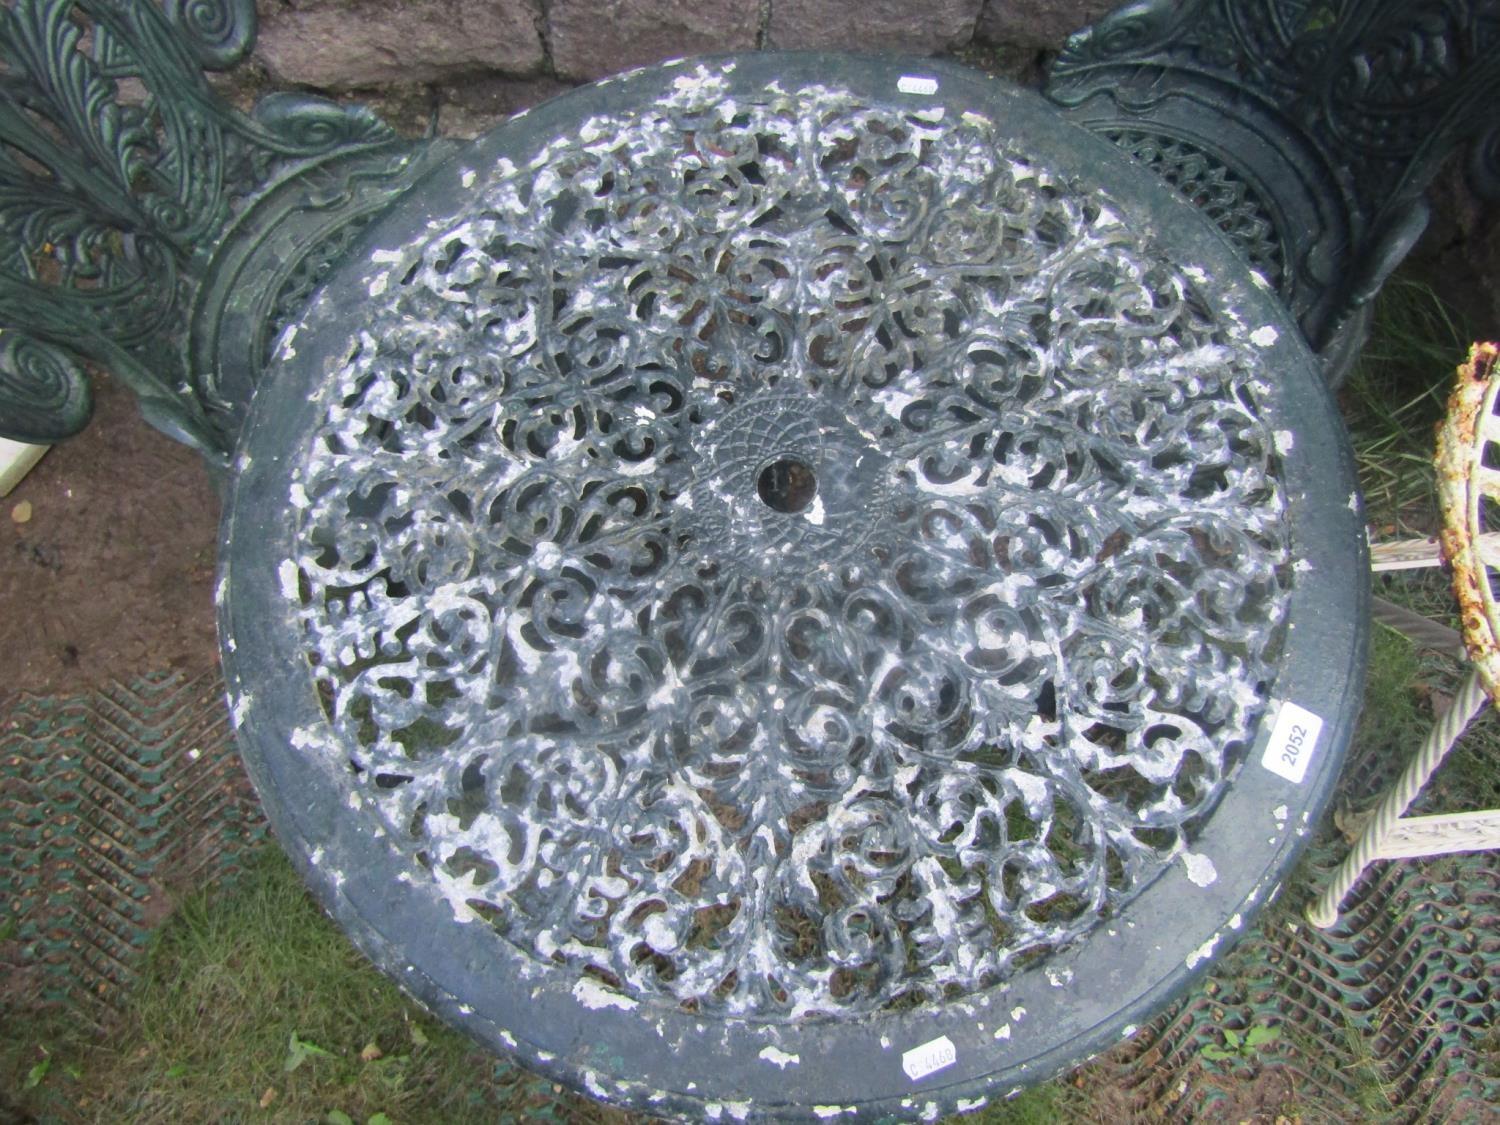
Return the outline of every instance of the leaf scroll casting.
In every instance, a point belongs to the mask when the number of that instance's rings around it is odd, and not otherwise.
[[[63,349],[97,362],[132,387],[152,423],[218,460],[234,437],[221,417],[212,372],[189,371],[180,354],[188,308],[227,226],[248,199],[303,160],[391,144],[395,135],[368,110],[281,92],[262,99],[252,116],[239,113],[219,98],[202,71],[230,67],[250,48],[255,24],[254,0],[8,0],[0,5],[0,327],[23,330],[54,355],[47,369],[72,372],[62,407],[38,389],[22,389],[33,374],[0,361],[0,403],[5,431],[23,440],[54,441],[74,433],[88,421],[88,385]]]

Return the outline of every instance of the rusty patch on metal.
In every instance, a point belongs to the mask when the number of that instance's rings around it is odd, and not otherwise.
[[[1486,521],[1485,500],[1500,504],[1500,470],[1485,465],[1485,449],[1493,443],[1498,449],[1491,463],[1500,464],[1500,417],[1496,417],[1496,398],[1500,385],[1494,378],[1500,349],[1494,342],[1473,344],[1466,362],[1460,366],[1445,418],[1438,428],[1436,465],[1442,522],[1441,537],[1444,556],[1449,563],[1466,647],[1492,699],[1500,692],[1500,641],[1497,637],[1499,613],[1480,544]]]

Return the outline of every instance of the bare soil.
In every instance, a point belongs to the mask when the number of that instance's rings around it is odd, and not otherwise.
[[[132,394],[109,376],[97,376],[95,418],[80,435],[54,447],[0,505],[0,698],[16,690],[60,695],[171,668],[202,672],[217,662],[212,591],[220,504],[205,463],[193,452],[152,429],[139,417]],[[16,521],[30,504],[29,519]]]

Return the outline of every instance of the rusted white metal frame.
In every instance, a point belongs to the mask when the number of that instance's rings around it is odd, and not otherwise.
[[[1380,859],[1401,859],[1500,848],[1500,810],[1404,818],[1403,814],[1475,716],[1496,697],[1500,674],[1500,615],[1488,571],[1500,568],[1500,534],[1486,531],[1486,501],[1500,505],[1500,470],[1485,464],[1487,447],[1500,452],[1500,418],[1495,417],[1500,381],[1495,378],[1500,346],[1476,343],[1466,363],[1459,367],[1457,383],[1438,437],[1436,460],[1442,521],[1441,543],[1416,539],[1372,548],[1372,566],[1376,571],[1439,565],[1446,559],[1451,566],[1465,644],[1472,667],[1448,710],[1438,718],[1422,747],[1377,808],[1323,895],[1307,909],[1311,923],[1324,929],[1337,922],[1339,905],[1369,864]]]

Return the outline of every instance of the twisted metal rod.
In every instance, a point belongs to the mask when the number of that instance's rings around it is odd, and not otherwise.
[[[1435,723],[1417,756],[1409,763],[1396,783],[1383,799],[1321,897],[1307,909],[1306,916],[1315,927],[1327,929],[1337,921],[1340,903],[1376,856],[1383,841],[1471,721],[1490,701],[1477,669],[1471,668],[1447,711]]]
[[[1372,600],[1372,619],[1396,631],[1417,645],[1463,661],[1466,655],[1463,639],[1458,631],[1388,600],[1375,596]]]

